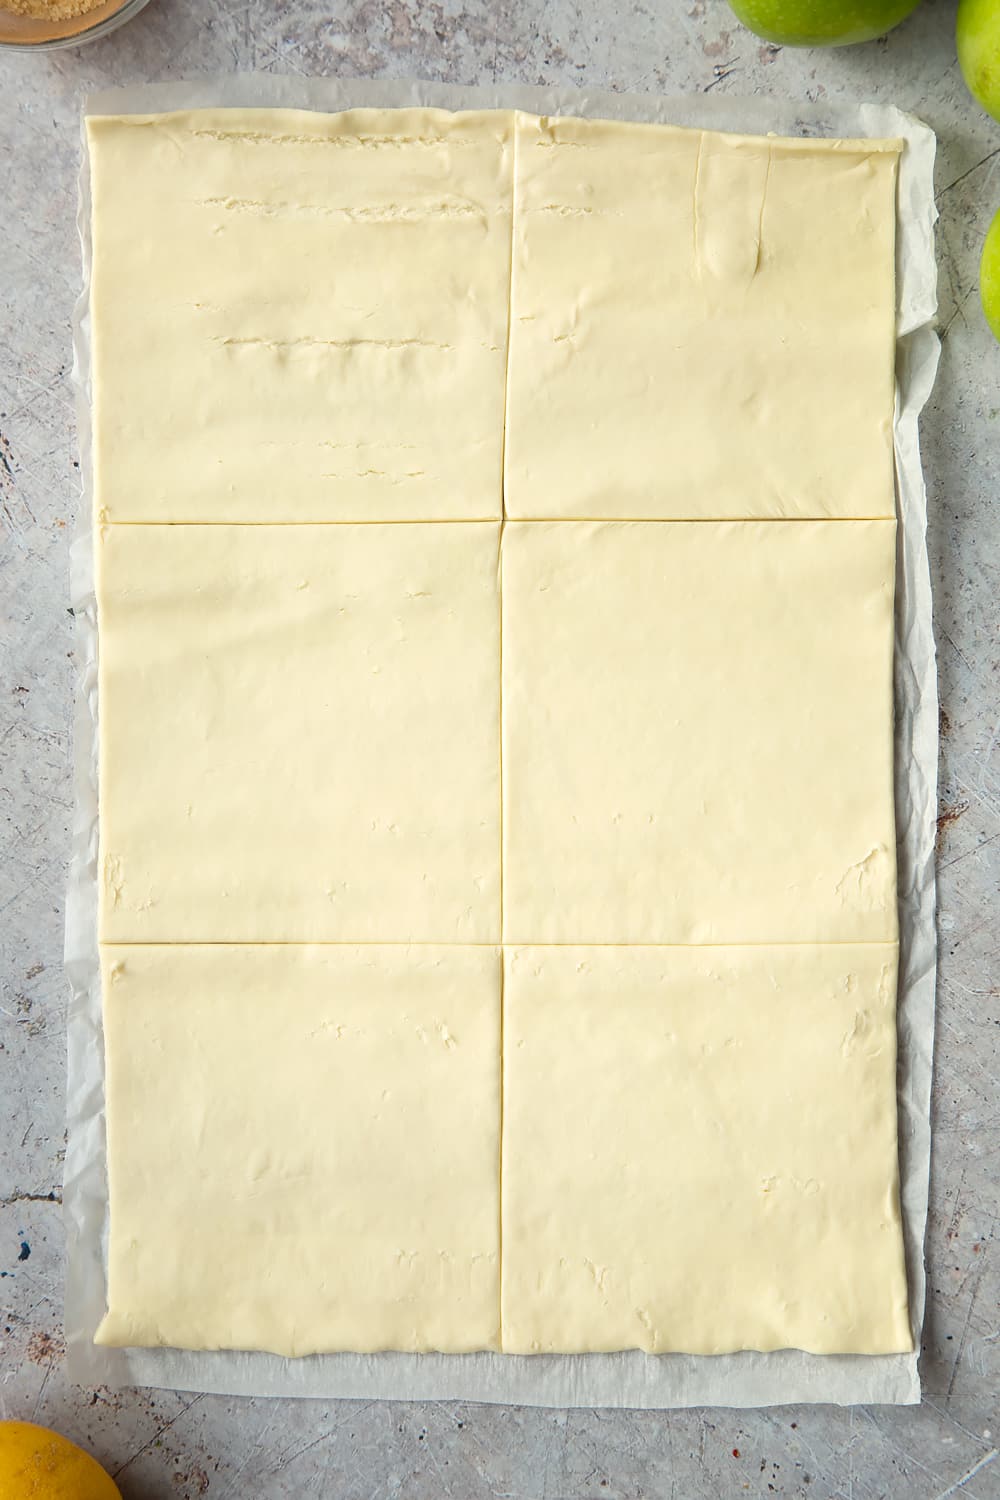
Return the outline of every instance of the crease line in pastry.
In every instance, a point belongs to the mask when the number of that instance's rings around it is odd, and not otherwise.
[[[262,940],[230,939],[221,940],[165,939],[132,940],[104,936],[99,939],[99,947],[146,948],[170,947],[189,948],[248,948],[252,947],[283,948],[377,948],[392,947],[417,948],[495,949],[535,947],[542,948],[577,948],[641,950],[763,948],[767,949],[816,948],[899,947],[899,938],[888,937],[868,939],[753,940],[738,940],[693,943],[681,942],[646,943],[638,942],[607,943],[580,939],[557,941],[503,938],[497,941],[467,941],[420,939],[284,939]]]

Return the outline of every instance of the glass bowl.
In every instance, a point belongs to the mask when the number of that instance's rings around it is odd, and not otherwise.
[[[149,0],[102,0],[82,14],[62,19],[42,19],[14,13],[6,9],[0,0],[0,48],[25,51],[43,51],[78,46],[107,34],[136,14],[147,4]]]

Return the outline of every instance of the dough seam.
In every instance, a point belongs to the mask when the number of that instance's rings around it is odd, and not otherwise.
[[[298,940],[183,940],[155,939],[140,941],[114,938],[101,940],[101,947],[130,948],[318,948],[426,948],[459,949],[535,947],[549,949],[584,947],[605,950],[634,949],[649,950],[749,948],[782,949],[788,948],[885,947],[897,943],[899,939],[834,939],[750,941],[738,940],[692,943],[595,942],[575,940],[558,942],[548,941],[534,942],[521,939],[502,939],[495,942],[482,941],[388,940],[378,939],[356,940],[349,939],[331,940],[302,939]]]

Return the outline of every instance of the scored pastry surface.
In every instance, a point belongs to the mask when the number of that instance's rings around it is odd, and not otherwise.
[[[96,117],[88,121],[94,209],[92,317],[97,515],[111,521],[242,522],[499,518],[510,247],[511,115],[430,110],[315,112],[223,109],[144,117]]]

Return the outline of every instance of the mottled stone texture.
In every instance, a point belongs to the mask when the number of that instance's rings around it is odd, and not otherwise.
[[[723,0],[609,0],[280,0],[272,5],[220,0],[154,0],[140,17],[98,45],[38,57],[4,54],[0,63],[0,670],[0,1112],[0,1293],[4,1311],[0,1412],[50,1423],[87,1444],[117,1475],[126,1500],[192,1497],[299,1497],[608,1500],[621,1496],[705,1500],[741,1495],[850,1500],[984,1500],[1000,1496],[1000,1343],[996,1092],[1000,1026],[1000,515],[1000,352],[987,333],[977,300],[978,248],[1000,196],[1000,131],[967,98],[956,63],[951,0],[931,0],[884,42],[827,54],[769,48],[738,27]],[[782,1409],[762,1413],[545,1411],[443,1405],[269,1402],[154,1392],[77,1391],[65,1382],[61,1344],[62,1242],[58,1202],[62,1168],[65,985],[60,966],[63,897],[70,824],[71,622],[68,611],[67,545],[79,487],[69,373],[69,319],[79,274],[74,224],[80,94],[96,87],[233,69],[437,79],[590,85],[630,91],[726,91],[806,98],[870,98],[911,108],[939,131],[942,369],[923,427],[942,697],[940,860],[941,954],[929,1256],[929,1302],[922,1367],[926,1396],[921,1409]]]

